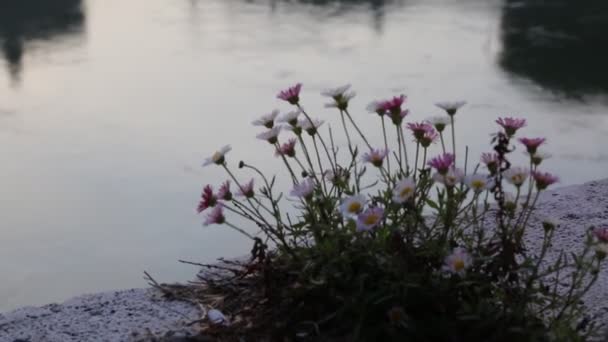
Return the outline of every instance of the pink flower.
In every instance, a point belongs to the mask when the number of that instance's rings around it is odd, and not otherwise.
[[[383,110],[395,115],[399,115],[402,112],[401,107],[403,103],[404,103],[406,99],[405,95],[401,94],[400,96],[396,96],[389,100],[382,101],[378,104],[379,108],[383,109]]]
[[[370,152],[365,153],[362,157],[363,162],[368,162],[372,164],[377,167],[381,167],[383,163],[384,158],[388,155],[388,150],[384,149],[371,149]]]
[[[223,213],[223,206],[220,204],[215,207],[208,215],[205,220],[203,224],[206,226],[213,224],[223,224],[225,221],[225,217]]]
[[[407,126],[408,129],[411,130],[416,140],[416,141],[421,142],[420,141],[424,136],[427,132],[432,131],[434,130],[432,125],[427,122],[420,122],[418,123],[408,123]]]
[[[278,147],[275,153],[276,156],[283,156],[294,157],[296,152],[295,153],[295,149],[296,139],[292,138],[287,141],[289,142],[284,143]]]
[[[606,227],[602,227],[593,229],[593,233],[599,241],[606,243],[608,243],[608,226],[604,226]]]
[[[280,91],[276,98],[286,101],[293,105],[297,105],[299,102],[299,95],[301,90],[302,84],[300,83],[295,84],[297,85],[287,88],[286,90]]]
[[[213,190],[211,186],[210,185],[206,185],[203,190],[201,197],[202,197],[200,202],[197,208],[197,211],[199,214],[207,208],[215,206],[217,203],[217,197],[213,194]]]
[[[499,158],[498,154],[494,153],[482,153],[481,158],[481,162],[486,165],[487,169],[489,170],[490,174],[494,174],[497,172],[499,164]]]
[[[252,178],[247,184],[241,185],[237,194],[240,196],[244,196],[245,197],[250,198],[254,196],[254,181]]]
[[[537,190],[543,190],[547,188],[548,186],[553,184],[559,181],[559,178],[556,176],[546,172],[534,171],[532,171],[532,177],[534,178],[536,185]]]
[[[547,140],[544,138],[520,138],[519,141],[526,146],[528,153],[532,155],[536,152],[537,148]]]
[[[436,169],[439,174],[444,175],[447,173],[452,166],[455,160],[453,154],[448,153],[444,153],[444,154],[434,157],[426,164]]]
[[[382,222],[381,221],[384,217],[384,210],[379,207],[370,207],[358,215],[356,224],[357,226],[357,231],[368,231],[372,229]]]
[[[221,185],[218,191],[217,197],[222,200],[229,201],[232,199],[232,194],[230,190],[230,181],[227,180]]]
[[[496,123],[504,128],[506,134],[510,137],[514,135],[515,135],[516,131],[521,128],[525,126],[526,126],[526,120],[524,119],[520,119],[509,117],[505,117],[507,118],[500,118],[496,120]]]
[[[401,125],[403,118],[409,114],[409,110],[407,109],[405,109],[400,112],[396,113],[390,113],[390,117],[393,124],[397,126]]]

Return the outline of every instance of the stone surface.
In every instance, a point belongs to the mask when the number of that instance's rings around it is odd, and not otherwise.
[[[136,341],[147,335],[162,335],[171,330],[189,331],[183,328],[185,323],[199,319],[201,314],[196,307],[187,303],[163,300],[153,289],[133,289],[80,296],[69,300],[62,304],[51,304],[41,307],[26,307],[0,315],[0,342],[51,342]],[[565,187],[543,193],[537,206],[539,215],[531,219],[531,227],[526,235],[531,246],[538,244],[538,240],[542,238],[542,230],[539,220],[546,215],[562,221],[555,233],[553,252],[548,256],[555,257],[558,251],[577,251],[583,244],[586,230],[593,225],[608,224],[608,179],[580,185]],[[608,322],[608,263],[604,263],[600,275],[600,279],[584,299],[589,308],[589,316],[600,322]],[[176,341],[184,338],[175,336]]]
[[[161,335],[171,330],[184,330],[185,324],[200,318],[201,313],[195,306],[185,302],[171,301],[161,298],[157,290],[150,289],[132,289],[128,290],[107,292],[76,297],[61,304],[51,304],[40,307],[24,307],[8,313],[0,314],[0,342],[14,342],[18,341],[39,342],[86,342],[90,341],[117,342],[142,340],[145,336]]]

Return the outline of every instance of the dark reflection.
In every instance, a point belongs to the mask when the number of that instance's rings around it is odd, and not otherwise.
[[[0,42],[3,56],[6,61],[12,80],[18,83],[22,65],[23,56],[26,51],[26,45],[29,41],[61,39],[66,36],[82,33],[84,18],[85,18],[82,7],[82,0],[0,0]]]
[[[364,10],[371,13],[373,20],[373,27],[378,33],[382,32],[383,25],[385,17],[385,12],[389,6],[403,5],[404,0],[264,0],[260,1],[254,0],[244,0],[250,3],[269,2],[273,11],[277,9],[280,5],[288,6],[298,4],[310,5],[320,7],[326,7],[329,16],[339,16],[354,10]]]
[[[509,71],[529,78],[544,87],[564,93],[570,96],[578,97],[588,93],[608,92],[608,0],[506,0],[502,18],[502,38],[504,46],[500,61],[501,66]]]

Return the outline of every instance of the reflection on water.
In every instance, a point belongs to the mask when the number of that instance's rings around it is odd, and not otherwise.
[[[608,58],[608,0],[590,0],[586,1],[574,0],[507,0],[503,9],[502,26],[503,51],[499,62],[506,70],[531,79],[544,87],[561,91],[579,97],[587,92],[608,92],[608,73],[606,69]]]
[[[297,81],[303,82],[302,100],[308,111],[327,121],[326,126],[340,127],[338,114],[323,107],[320,90],[349,82],[358,93],[350,105],[361,126],[369,128],[371,143],[383,144],[378,119],[363,110],[370,100],[404,92],[409,98],[410,120],[415,121],[442,113],[431,104],[441,100],[464,99],[470,102],[457,117],[459,146],[469,146],[471,157],[486,151],[493,120],[502,115],[525,116],[529,123],[524,134],[549,138],[548,150],[554,155],[543,168],[558,173],[567,185],[607,176],[608,160],[603,142],[608,134],[607,104],[599,100],[577,101],[516,81],[497,65],[502,39],[501,20],[512,22],[517,5],[499,0],[322,0],[87,0],[79,1],[57,0],[12,0],[13,6],[0,1],[0,38],[5,46],[0,58],[13,68],[14,76],[21,65],[21,87],[12,87],[7,73],[0,72],[0,272],[4,277],[0,287],[0,311],[27,304],[41,304],[92,291],[145,286],[140,274],[145,269],[164,281],[190,280],[194,269],[176,262],[177,258],[210,263],[219,256],[241,255],[248,250],[250,242],[224,227],[201,227],[201,218],[193,211],[205,183],[217,184],[226,177],[220,168],[200,168],[200,162],[221,145],[231,144],[230,164],[242,159],[269,172],[282,168],[267,146],[254,138],[258,132],[248,124],[257,116],[278,107],[283,112],[292,109],[275,99],[276,91]],[[64,48],[74,40],[80,43],[85,19],[82,7],[86,8],[86,46],[76,49]],[[532,59],[524,48],[511,56],[519,63]],[[551,77],[574,73],[572,65],[562,65]],[[505,36],[505,57],[517,47]],[[335,144],[345,146],[346,138],[335,129]],[[290,180],[279,175],[276,186],[287,189]],[[530,27],[532,19],[516,21],[521,28]],[[525,155],[517,150],[514,162],[521,163]],[[526,76],[535,70],[517,69],[516,74]],[[584,47],[587,57],[599,48]],[[239,178],[251,176],[234,170]],[[430,154],[441,148],[432,145]]]
[[[20,73],[22,69],[23,58],[29,42],[40,40],[54,40],[67,36],[81,34],[85,16],[82,10],[82,0],[6,0],[0,2],[0,39],[2,51],[7,64],[8,69],[13,81],[18,82]]]

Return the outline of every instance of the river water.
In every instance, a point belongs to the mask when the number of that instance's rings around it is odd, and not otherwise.
[[[231,163],[243,158],[272,172],[278,164],[267,145],[256,142],[250,120],[274,108],[290,109],[275,99],[277,90],[301,80],[304,84],[302,98],[308,110],[338,128],[337,113],[322,108],[321,89],[350,82],[359,94],[352,102],[353,113],[366,128],[378,127],[378,119],[365,113],[365,105],[372,99],[403,93],[408,95],[412,121],[441,113],[431,104],[441,100],[463,99],[469,102],[457,116],[459,146],[469,145],[472,156],[486,150],[496,117],[507,115],[527,117],[526,135],[548,137],[547,150],[553,154],[545,168],[560,175],[564,186],[608,176],[608,72],[603,62],[608,58],[605,34],[608,12],[599,0],[582,9],[559,1],[541,5],[528,2],[472,0],[358,0],[354,1],[298,0],[59,0],[51,2],[26,0],[4,2],[0,7],[0,209],[0,310],[61,300],[76,294],[109,289],[145,286],[141,272],[146,269],[162,281],[189,280],[196,270],[176,260],[211,261],[218,257],[246,254],[250,244],[234,233],[220,227],[203,228],[194,210],[203,184],[220,182],[224,176],[218,168],[200,168],[201,161],[219,146],[230,143],[235,150],[229,155]],[[381,142],[377,133],[371,139]]]

